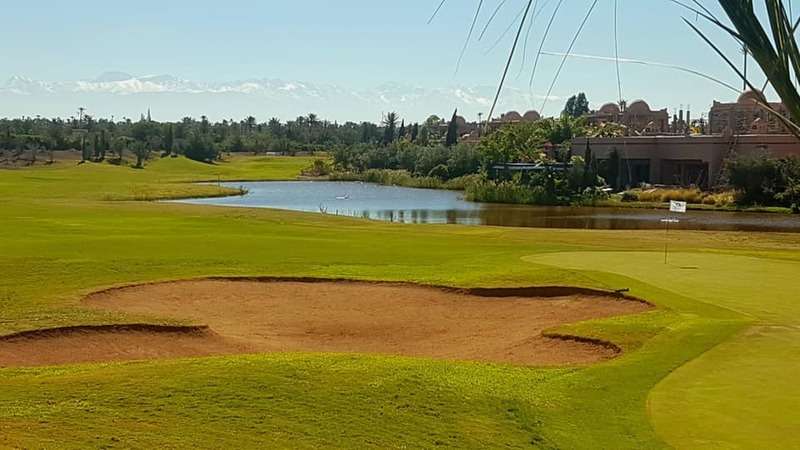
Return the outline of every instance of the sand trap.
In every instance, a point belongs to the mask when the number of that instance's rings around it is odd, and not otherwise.
[[[148,325],[119,325],[121,326],[74,327],[26,332],[0,338],[0,367],[61,365],[67,364],[115,361],[173,358],[187,356],[207,356],[248,351],[246,347],[227,341],[214,333],[206,327],[164,327]]]
[[[530,365],[555,365],[596,362],[614,357],[619,351],[613,344],[546,337],[542,331],[562,324],[645,311],[650,306],[640,301],[622,299],[589,291],[562,288],[482,290],[462,291],[402,284],[347,282],[261,280],[201,280],[142,285],[104,291],[88,296],[85,303],[90,307],[156,317],[183,320],[208,326],[182,328],[114,327],[57,331],[0,339],[0,366],[21,366],[96,361],[111,361],[258,352],[350,352],[401,355],[451,360],[474,360]]]

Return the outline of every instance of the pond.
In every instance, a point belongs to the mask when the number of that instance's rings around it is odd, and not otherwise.
[[[249,191],[245,196],[179,200],[175,202],[220,206],[282,209],[405,223],[487,225],[521,227],[600,229],[664,229],[663,220],[668,213],[662,210],[623,208],[551,207],[475,203],[464,200],[462,192],[385,186],[356,182],[297,181],[293,182],[256,182],[222,183],[223,186],[234,188],[243,187]],[[800,216],[796,215],[702,211],[690,211],[677,217],[681,222],[670,224],[671,228],[684,229],[733,231],[767,231],[800,232]]]

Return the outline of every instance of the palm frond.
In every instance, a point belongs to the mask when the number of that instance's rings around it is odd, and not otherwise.
[[[778,117],[794,135],[800,137],[800,95],[793,80],[800,76],[800,50],[794,35],[800,22],[793,23],[786,10],[783,0],[764,0],[768,29],[766,28],[755,9],[752,0],[719,0],[720,6],[727,16],[731,26],[727,25],[713,15],[696,0],[692,1],[698,7],[693,7],[678,0],[669,0],[697,14],[724,31],[741,43],[758,64],[772,87],[781,99],[790,116],[786,117],[776,111],[763,99],[755,100],[761,107]],[[747,78],[725,54],[696,26],[684,18],[687,24],[730,66],[751,90],[757,90]]]

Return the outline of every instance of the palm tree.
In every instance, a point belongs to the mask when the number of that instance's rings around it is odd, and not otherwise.
[[[248,133],[248,134],[252,134],[256,127],[256,118],[252,116],[248,116],[246,120],[246,125]]]
[[[317,134],[316,129],[319,124],[319,120],[316,114],[310,112],[307,117],[308,135],[308,141],[315,144]]]
[[[384,137],[383,142],[385,146],[391,143],[395,140],[395,132],[399,118],[397,113],[393,112],[389,112],[384,118],[382,122],[384,129]]]

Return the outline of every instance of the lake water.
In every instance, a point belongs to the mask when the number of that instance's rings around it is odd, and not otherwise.
[[[660,210],[621,208],[556,207],[486,204],[465,201],[461,192],[386,186],[354,182],[299,182],[258,182],[222,183],[232,188],[244,187],[249,191],[247,195],[234,197],[178,200],[183,203],[237,207],[251,207],[281,209],[407,223],[486,225],[523,227],[601,229],[663,229],[666,211]],[[740,231],[771,231],[800,232],[800,215],[715,212],[709,211],[690,211],[686,214],[675,215],[681,221],[669,227],[680,229]]]

